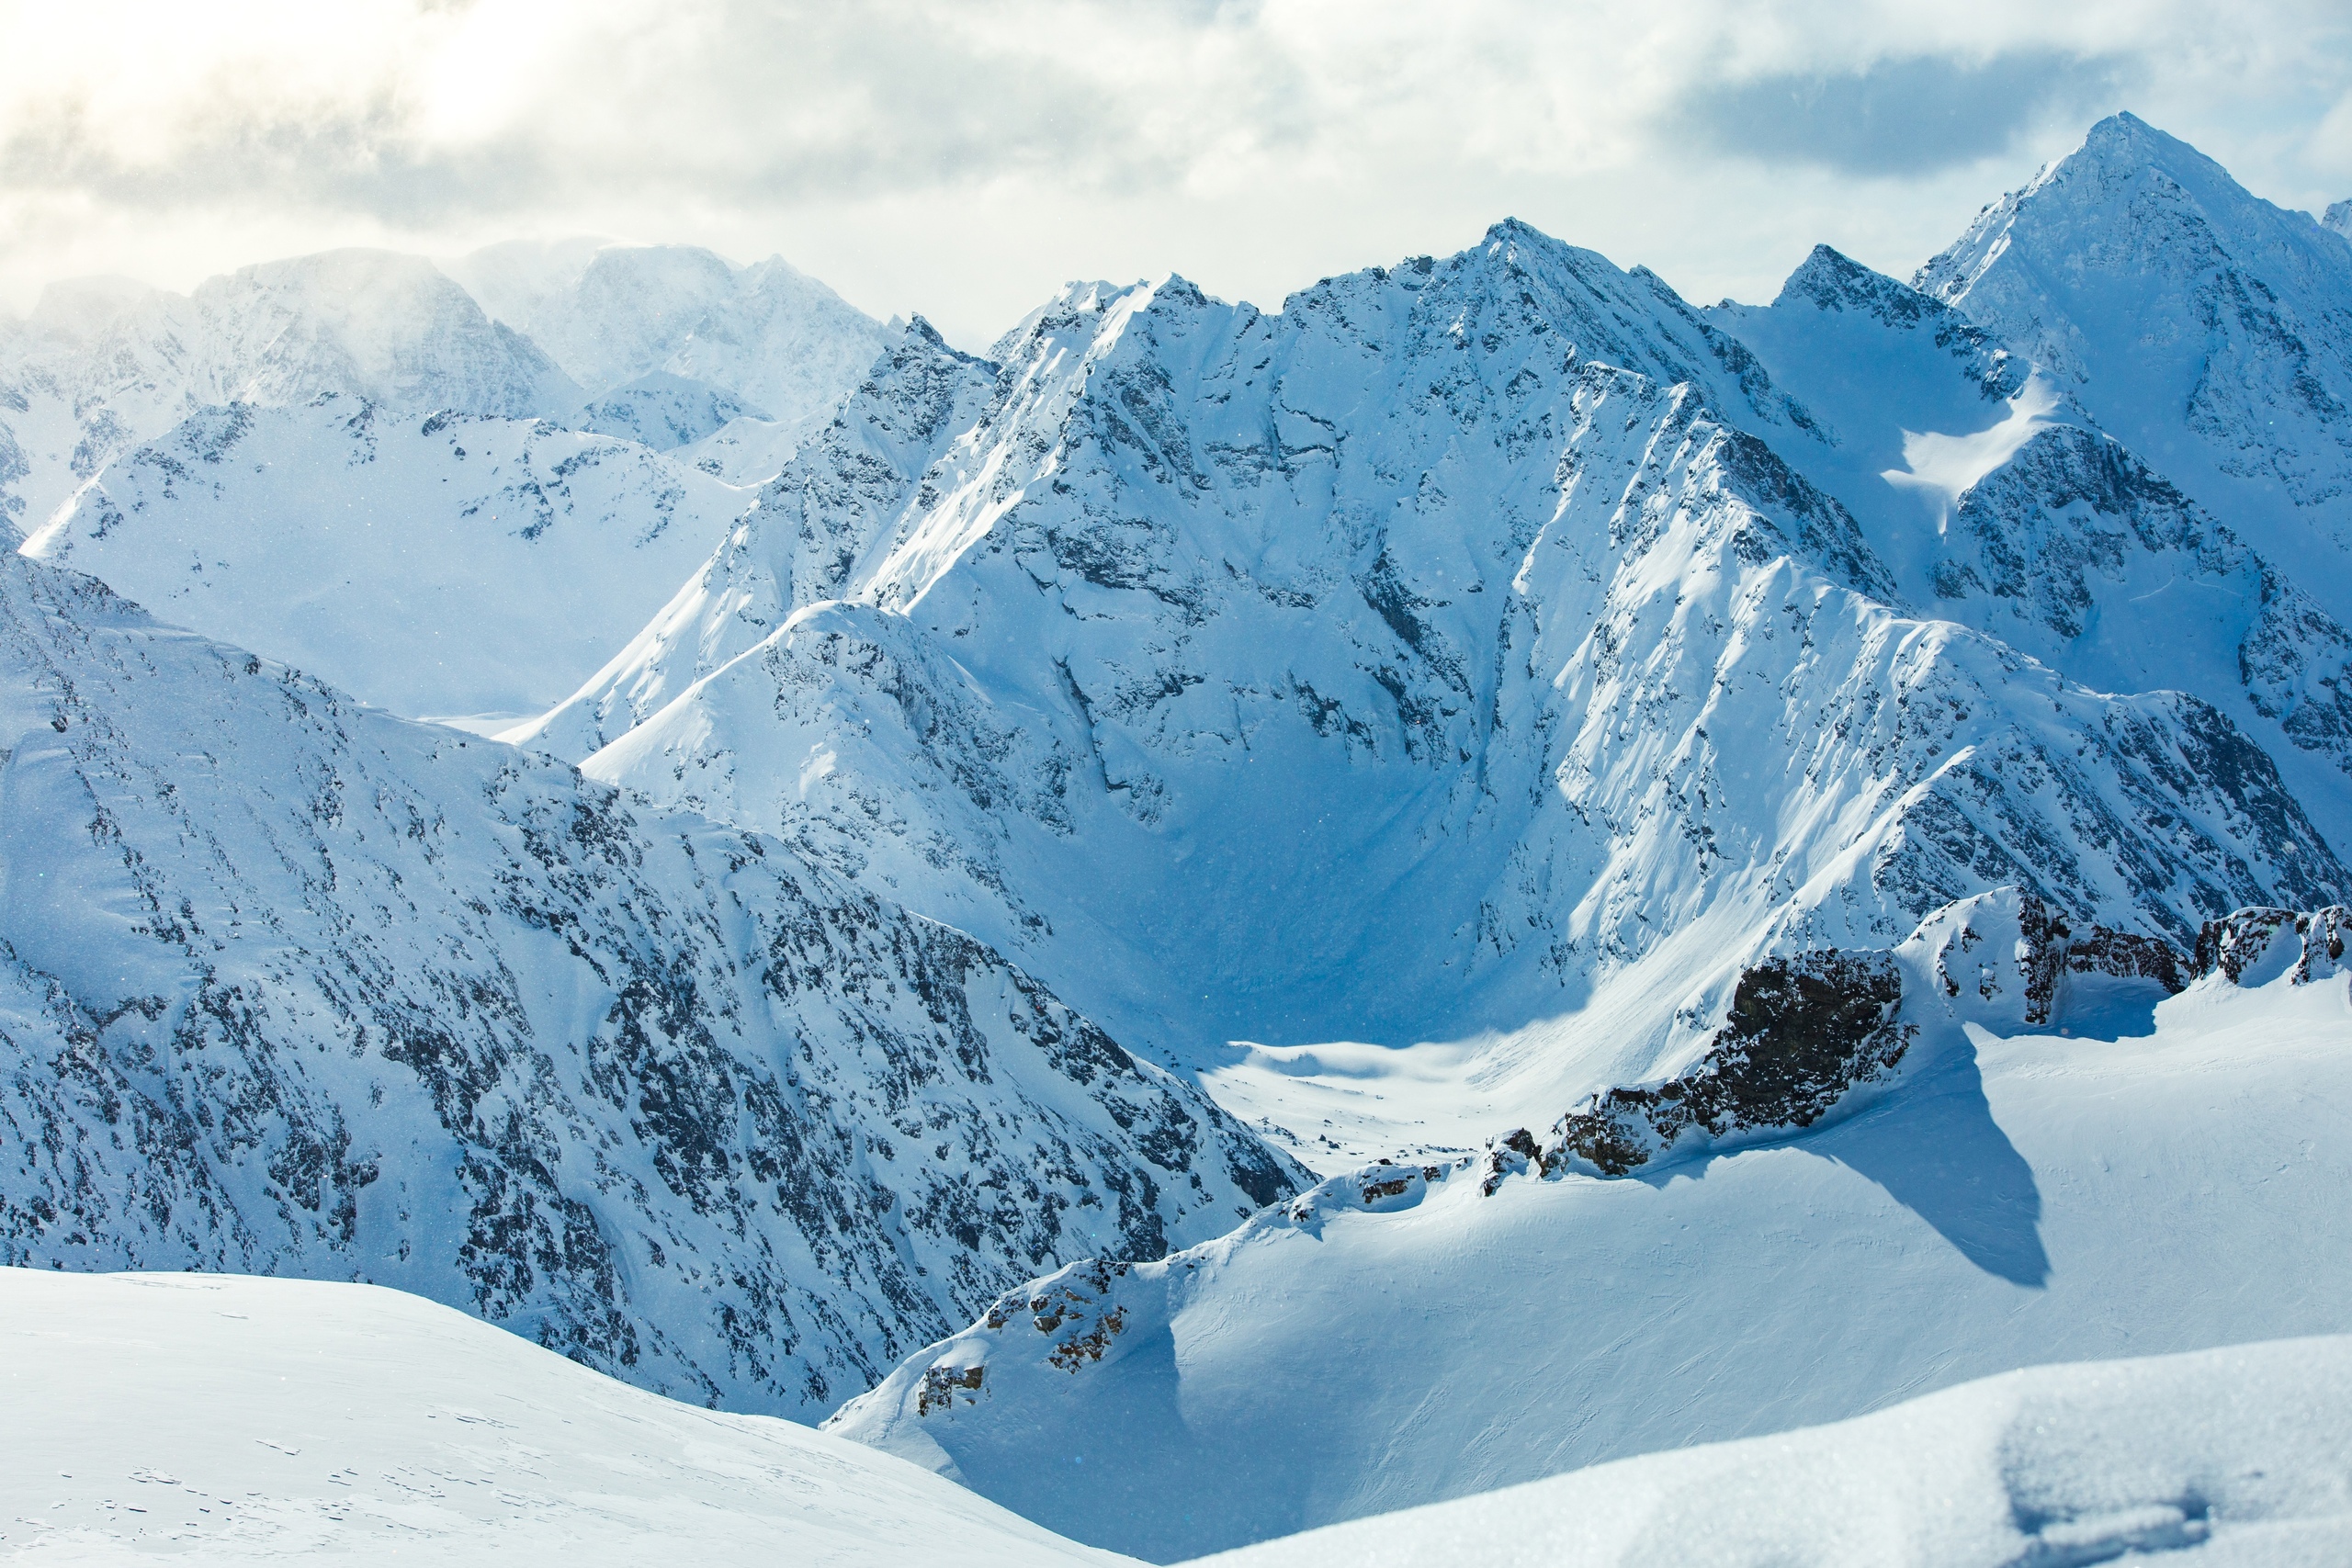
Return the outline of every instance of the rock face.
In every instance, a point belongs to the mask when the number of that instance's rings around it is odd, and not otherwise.
[[[1769,961],[1742,974],[1726,1021],[1694,1069],[1651,1088],[1611,1088],[1557,1122],[1536,1161],[1545,1174],[1556,1164],[1574,1162],[1606,1176],[1621,1176],[1673,1149],[1686,1135],[1713,1141],[1808,1128],[1856,1088],[1887,1077],[1899,1066],[1917,1030],[1896,1020],[1902,994],[1901,975],[1888,953],[1828,951]],[[1510,1148],[1523,1133],[1501,1140]]]
[[[694,1402],[812,1417],[871,1382],[898,1356],[969,1319],[1007,1285],[1077,1255],[1147,1258],[1220,1233],[1301,1178],[1194,1090],[1143,1062],[979,942],[854,888],[761,835],[639,812],[563,766],[445,729],[404,723],[252,655],[157,625],[91,580],[14,555],[0,562],[0,1263],[37,1268],[204,1269],[377,1280],[462,1307],[597,1368]]]
[[[2292,984],[2303,985],[2341,973],[2347,926],[2352,926],[2352,914],[2339,905],[2313,911],[2302,912],[2273,908],[2246,908],[2208,923],[2199,933],[2193,960],[2194,973],[2199,977],[2217,974],[2233,985],[2256,985],[2283,970]]]
[[[723,537],[752,497],[633,445],[540,422],[451,413],[405,414],[338,393],[288,409],[237,403],[195,414],[161,438],[118,458],[22,548],[32,557],[92,573],[174,622],[299,667],[363,698],[413,716],[520,716],[557,700],[592,674]]]

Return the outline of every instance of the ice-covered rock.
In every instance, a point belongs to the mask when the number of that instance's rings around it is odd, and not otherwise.
[[[1939,914],[1893,955],[1913,1041],[1894,1074],[1781,1135],[1685,1142],[1614,1179],[1545,1153],[1532,1134],[1498,1142],[1498,1156],[1373,1164],[1331,1178],[1216,1241],[1148,1263],[1076,1263],[1002,1296],[967,1329],[911,1357],[827,1427],[910,1459],[1073,1537],[1162,1562],[1619,1460],[1848,1417],[1937,1388],[2041,1361],[2143,1355],[2335,1330],[2348,1279],[2341,1192],[2352,1155],[2332,1132],[2352,1108],[2352,1006],[2342,970],[2301,985],[2289,974],[2301,942],[2243,984],[2177,985],[2146,948],[2127,951],[2001,891]],[[2042,1511],[1984,1510],[1988,1564],[2061,1543],[2123,1540],[2122,1517],[2160,1498],[2061,1489]],[[2331,1386],[2307,1404],[2260,1395],[2288,1451],[2332,1454]],[[1864,1043],[1886,1025],[1881,954],[1825,1016],[1864,1026],[1837,1032]],[[2224,1428],[2211,1413],[2171,1423],[2146,1412],[2100,1438],[2205,1443]],[[1640,1514],[1678,1542],[1728,1527],[1706,1491],[1674,1494],[1689,1516]],[[1368,1524],[1334,1540],[1419,1562],[1408,1537]],[[1792,1529],[1761,1561],[1830,1561],[1828,1544]],[[2209,1489],[2210,1519],[2185,1503],[2155,1525],[2255,1519]],[[1917,1443],[1868,1440],[1922,1467],[1944,1498],[1952,1477]],[[1957,1549],[1940,1529],[1899,1552],[1878,1534],[1861,1562]],[[2055,971],[2047,1024],[2022,1026],[2029,989]],[[1526,1522],[1510,1497],[1446,1515]],[[2046,1451],[2082,1452],[2088,1429],[2060,1427]],[[1685,1472],[1704,1452],[1633,1461]],[[1528,1550],[1552,1562],[1553,1538],[1527,1534]],[[1956,1429],[1931,1413],[1918,1430]]]

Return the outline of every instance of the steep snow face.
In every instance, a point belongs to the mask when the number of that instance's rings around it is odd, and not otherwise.
[[[1826,450],[1780,448],[1848,506],[1908,604],[1986,632],[2079,682],[2106,692],[2187,691],[2222,709],[2282,762],[2315,821],[2344,820],[2352,810],[2352,635],[2320,604],[2314,574],[2267,559],[2093,422],[2073,397],[2026,368],[1957,310],[1819,247],[1769,309],[1720,306],[1710,316],[1749,344],[1778,382],[1803,398],[1831,441]]]
[[[2096,125],[2083,148],[1984,212],[1959,241],[1922,268],[1914,283],[2028,354],[2112,432],[2222,516],[2247,543],[2274,561],[2295,561],[2322,547],[2335,569],[2308,571],[2305,585],[2338,620],[2352,619],[2352,581],[2337,555],[2352,548],[2352,240],[2249,195],[2207,157],[2126,114]]]
[[[956,1563],[1017,1565],[1125,1562],[1060,1539],[917,1468],[782,1421],[692,1409],[627,1387],[422,1298],[364,1285],[171,1274],[87,1276],[0,1269],[0,1346],[5,1346],[10,1418],[0,1430],[0,1540],[13,1559],[218,1563],[356,1562],[639,1563],[671,1555],[688,1539],[698,1562],[733,1565],[786,1561],[842,1568],[892,1568],[950,1551]]]
[[[540,711],[575,687],[647,620],[727,532],[752,497],[633,445],[533,422],[445,413],[419,417],[337,394],[288,409],[236,404],[206,411],[114,462],[24,548],[27,554],[95,574],[177,623],[304,669],[365,699],[413,716],[515,716]]]
[[[1212,1236],[1295,1186],[1291,1169],[1193,1090],[1145,1064],[979,942],[850,888],[770,840],[691,819],[645,818],[568,768],[452,731],[398,720],[253,656],[154,623],[91,580],[12,554],[0,560],[0,1264],[76,1269],[189,1269],[379,1280],[463,1308],[614,1375],[698,1403],[814,1417],[1013,1282],[1076,1255],[1152,1256]]]
[[[2323,227],[2352,239],[2352,200],[2335,202],[2328,207],[2322,220]]]
[[[1365,1562],[1611,1568],[1669,1562],[1755,1568],[1800,1562],[1824,1568],[2006,1568],[2018,1563],[2095,1562],[2149,1554],[2190,1563],[2323,1563],[2352,1556],[2352,1509],[2340,1462],[2352,1436],[2352,1338],[2328,1336],[2167,1357],[2023,1370],[1921,1398],[1872,1416],[1790,1434],[1623,1461],[1545,1482],[1309,1533],[1212,1560],[1217,1568],[1351,1568]]]
[[[1065,1534],[1163,1561],[1648,1452],[1850,1416],[1932,1388],[2036,1362],[2174,1350],[2347,1329],[2342,1183],[2352,1176],[2352,1057],[2340,912],[2267,921],[2276,934],[2235,983],[2214,974],[2165,1000],[2164,984],[2118,975],[2112,938],[2088,931],[2047,964],[2051,927],[2008,898],[1943,910],[1900,953],[1905,1019],[1919,1030],[1895,1077],[1793,1136],[1726,1145],[1703,1142],[1613,1179],[1576,1160],[1535,1162],[1500,1137],[1482,1156],[1368,1167],[1337,1178],[1215,1242],[1151,1264],[1078,1264],[1001,1298],[969,1330],[913,1358],[827,1428],[917,1460]],[[2004,1035],[2039,1007],[2050,1021]],[[2323,955],[2298,984],[2296,953]]]
[[[520,312],[507,319],[551,354],[580,384],[599,395],[653,372],[665,372],[707,383],[798,433],[820,423],[888,344],[888,331],[777,256],[744,268],[697,247],[610,245],[596,250],[573,277],[553,272],[535,288],[501,288],[495,255],[479,269],[469,257],[451,265],[460,278],[481,273],[491,279],[486,295]]]
[[[1745,348],[1649,278],[1508,223],[1465,254],[1326,281],[1272,316],[1208,300],[1186,284],[1072,288],[1003,345],[995,373],[933,350],[880,367],[826,439],[632,651],[537,732],[605,779],[767,829],[1021,954],[1128,1038],[1201,1056],[1205,1042],[1445,1041],[1576,1013],[1582,1021],[1519,1043],[1537,1097],[1654,1070],[1703,1032],[1747,957],[1772,945],[1895,942],[1930,908],[2002,882],[2027,882],[2068,911],[2187,937],[2235,904],[2332,901],[2346,873],[2261,750],[2209,705],[2176,694],[2096,696],[1975,631],[1899,614],[1895,580],[1849,511],[1775,453],[1823,446],[1819,422]]]
[[[345,250],[265,264],[208,281],[188,297],[116,286],[68,288],[43,303],[28,330],[0,362],[0,416],[19,452],[0,474],[0,503],[17,530],[31,532],[110,458],[164,433],[200,407],[238,401],[270,405],[305,402],[325,393],[345,393],[404,410],[448,410],[507,417],[558,414],[577,407],[582,393],[532,343],[486,317],[462,288],[422,258],[375,251]]]

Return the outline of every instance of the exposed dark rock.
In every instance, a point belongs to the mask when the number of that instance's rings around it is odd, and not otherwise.
[[[2304,984],[2334,975],[2345,953],[2346,925],[2352,925],[2352,912],[2342,906],[2330,906],[2307,913],[2275,908],[2251,907],[2207,922],[2198,937],[2193,962],[2193,976],[2199,979],[2217,972],[2233,985],[2263,960],[2281,936],[2290,934],[2300,941],[2300,952],[2289,973],[2292,984]]]
[[[1658,1085],[1607,1089],[1560,1120],[1540,1149],[1523,1128],[1490,1146],[1482,1187],[1490,1194],[1508,1169],[1531,1162],[1544,1174],[1581,1166],[1609,1176],[1622,1176],[1653,1160],[1694,1132],[1711,1140],[1812,1125],[1856,1087],[1891,1075],[1907,1052],[1915,1030],[1895,1018],[1902,996],[1901,974],[1889,953],[1827,950],[1765,961],[1747,969],[1736,987],[1729,1017],[1692,1070]]]

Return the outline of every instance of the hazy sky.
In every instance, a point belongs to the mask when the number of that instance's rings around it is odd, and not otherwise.
[[[1184,273],[1216,294],[1269,304],[1321,275],[1466,245],[1505,214],[1659,273],[1693,299],[1764,299],[1816,240],[1902,276],[2109,110],[2126,107],[2218,157],[2260,195],[2301,208],[2352,194],[2352,6],[2340,0],[1825,5],[1818,0],[877,0],[872,4],[667,0],[209,0],[203,5],[0,0],[0,301],[21,310],[49,277],[117,271],[177,288],[245,261],[356,243],[446,254],[497,239],[588,233],[705,243],[743,261],[778,252],[876,314],[925,312],[961,342],[982,344],[1066,278]]]

